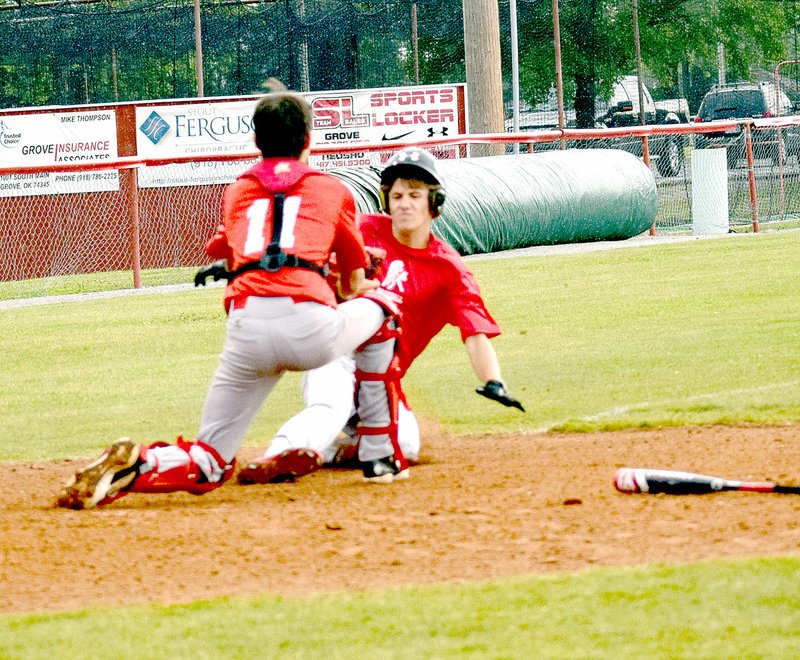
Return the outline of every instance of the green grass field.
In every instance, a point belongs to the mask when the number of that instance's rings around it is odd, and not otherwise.
[[[454,584],[289,599],[271,596],[248,599],[223,599],[189,605],[96,610],[60,615],[7,616],[0,619],[0,654],[4,658],[82,658],[203,659],[232,658],[324,658],[348,660],[354,658],[590,658],[797,658],[800,641],[797,603],[800,598],[800,559],[709,562],[681,567],[649,566]]]
[[[797,421],[800,417],[800,231],[784,231],[580,254],[478,260],[471,262],[488,304],[506,332],[494,341],[510,388],[527,406],[526,416],[479,399],[472,391],[476,384],[455,331],[445,331],[411,369],[406,392],[419,414],[436,419],[452,434],[598,430],[671,425]],[[679,568],[658,566],[598,569],[573,575],[521,576],[513,580],[299,598],[224,599],[184,606],[0,617],[0,658],[30,658],[52,656],[75,658],[132,657],[360,657],[414,658],[715,657],[783,658],[800,656],[800,557],[708,562]],[[149,441],[193,433],[225,331],[220,289],[141,295],[0,310],[6,382],[0,393],[4,433],[0,454],[3,461],[89,456],[121,434]],[[300,403],[297,374],[282,382],[248,434],[247,444],[261,444]],[[92,290],[91,281],[66,278],[58,292]],[[167,282],[176,275],[159,274],[154,281]]]

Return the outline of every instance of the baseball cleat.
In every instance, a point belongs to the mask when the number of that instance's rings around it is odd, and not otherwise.
[[[312,449],[288,449],[275,456],[258,460],[250,463],[239,471],[237,477],[238,483],[242,485],[293,482],[298,478],[317,471],[323,467],[324,461],[322,455]]]
[[[57,506],[72,509],[86,509],[107,504],[126,494],[125,488],[132,484],[138,473],[140,446],[128,438],[122,438],[110,446],[98,459],[76,473],[67,483],[62,494],[57,501]]]
[[[409,471],[407,467],[403,469],[400,468],[396,459],[392,455],[381,459],[362,462],[364,481],[368,483],[392,483],[395,481],[403,480],[409,478]]]

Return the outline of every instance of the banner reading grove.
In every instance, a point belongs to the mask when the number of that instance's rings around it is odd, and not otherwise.
[[[106,110],[55,112],[36,114],[0,115],[0,167],[50,165],[56,163],[75,163],[108,160],[118,157],[116,114],[112,108]],[[0,197],[11,197],[106,191],[115,191],[119,189],[118,171],[104,171],[57,173],[20,173],[0,177]]]

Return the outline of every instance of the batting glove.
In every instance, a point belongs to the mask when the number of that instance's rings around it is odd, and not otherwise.
[[[485,385],[476,388],[477,393],[485,397],[508,407],[515,407],[524,413],[524,407],[519,401],[509,395],[503,383],[498,380],[488,380]]]
[[[195,275],[194,280],[194,287],[205,286],[206,280],[211,276],[215,282],[221,279],[230,280],[231,273],[226,269],[226,260],[220,260],[199,269]]]

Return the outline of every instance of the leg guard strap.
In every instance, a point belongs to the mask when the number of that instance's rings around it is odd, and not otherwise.
[[[141,454],[142,464],[139,475],[130,487],[130,492],[149,493],[161,493],[184,491],[199,495],[217,489],[232,477],[235,466],[235,459],[227,464],[214,448],[198,440],[190,442],[178,436],[176,446],[161,442],[143,447]]]
[[[387,317],[377,331],[366,341],[359,348],[369,345],[382,343],[391,339],[397,339],[402,333],[401,327],[395,318],[391,317]]]
[[[399,320],[401,316],[401,312],[395,299],[396,294],[379,287],[379,288],[370,290],[362,294],[363,297],[372,301],[381,307],[387,316],[392,317]]]

